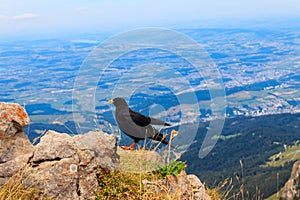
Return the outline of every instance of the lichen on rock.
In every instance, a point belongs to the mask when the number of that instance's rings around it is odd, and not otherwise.
[[[23,107],[18,104],[14,103],[8,103],[0,102],[0,140],[2,138],[1,137],[10,136],[14,136],[17,132],[23,130],[21,129],[28,125],[30,120],[26,111]]]

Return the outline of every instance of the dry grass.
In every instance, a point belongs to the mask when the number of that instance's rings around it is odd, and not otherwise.
[[[22,174],[16,174],[8,180],[4,185],[0,187],[0,200],[19,200],[35,199],[37,195],[38,191],[36,189],[30,188],[24,188],[22,185]]]
[[[117,152],[120,156],[120,164],[118,167],[119,170],[129,172],[140,173],[149,172],[155,170],[162,165],[168,165],[172,159],[171,158],[172,151],[173,147],[171,147],[173,138],[179,133],[173,129],[170,134],[169,145],[166,146],[166,148],[158,149],[162,145],[165,147],[161,142],[156,142],[151,140],[147,145],[147,140],[145,140],[142,146],[137,145],[137,149],[132,151],[124,150],[118,146]],[[168,133],[165,133],[166,137],[167,137]]]
[[[220,185],[212,189],[207,189],[206,192],[211,198],[213,200],[246,200],[244,199],[262,200],[263,198],[259,188],[256,189],[256,193],[255,194],[251,194],[245,189],[244,172],[244,166],[242,160],[240,160],[241,173],[241,177],[237,176],[234,178],[228,178],[223,181]],[[237,185],[234,185],[233,181],[237,183]]]
[[[157,152],[153,151],[145,150],[144,149],[131,151],[125,151],[120,148],[118,148],[117,152],[120,156],[120,163],[118,167],[119,171],[123,171],[135,173],[140,173],[149,172],[154,170],[157,169],[157,164],[162,164],[163,162],[162,158],[160,156]]]
[[[212,189],[207,189],[206,192],[211,198],[213,200],[222,200],[235,199],[235,196],[237,195],[232,196],[231,193],[234,187],[233,184],[232,177],[231,179],[227,178],[218,186]]]

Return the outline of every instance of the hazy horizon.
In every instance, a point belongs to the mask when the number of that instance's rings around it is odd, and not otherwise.
[[[56,36],[74,34],[92,33],[107,32],[112,34],[131,29],[142,27],[188,28],[197,27],[211,28],[226,27],[243,27],[252,26],[269,28],[267,27],[285,26],[285,23],[292,19],[295,26],[299,27],[300,11],[300,2],[295,0],[289,0],[285,1],[277,0],[273,1],[269,0],[259,1],[257,0],[244,2],[235,0],[226,1],[216,0],[212,0],[208,2],[192,0],[188,1],[159,1],[157,0],[140,2],[136,0],[130,0],[125,2],[118,0],[113,2],[105,1],[91,1],[87,2],[80,0],[64,0],[59,2],[54,2],[49,0],[41,1],[36,0],[18,1],[17,0],[5,1],[1,0],[0,15],[0,24],[1,28],[0,39],[28,36]]]

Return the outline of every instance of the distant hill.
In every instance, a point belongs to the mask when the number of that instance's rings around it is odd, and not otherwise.
[[[205,126],[199,130],[196,138],[197,142],[190,146],[189,150],[182,156],[182,160],[187,161],[188,167],[188,172],[197,174],[209,187],[214,187],[219,184],[227,178],[233,178],[235,187],[233,192],[237,192],[241,185],[243,179],[245,190],[250,193],[251,198],[255,197],[259,190],[260,196],[267,197],[273,194],[284,185],[290,176],[292,165],[292,161],[286,161],[284,165],[280,166],[264,166],[270,160],[271,156],[283,151],[285,145],[293,145],[296,141],[300,139],[300,114],[280,114],[276,115],[270,115],[258,117],[238,117],[226,119],[225,125],[222,134],[213,150],[203,159],[198,159],[198,153],[206,132]]]

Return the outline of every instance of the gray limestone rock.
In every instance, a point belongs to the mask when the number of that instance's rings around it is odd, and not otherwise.
[[[118,156],[116,153],[116,144],[114,136],[100,132],[90,132],[86,134],[73,136],[63,133],[58,133],[54,131],[48,131],[41,139],[40,143],[35,148],[33,156],[30,160],[24,171],[24,185],[31,187],[36,188],[43,193],[52,198],[76,199],[87,198],[91,198],[97,188],[97,179],[96,174],[98,170],[105,169],[114,170],[116,165],[118,162]]]
[[[0,185],[4,184],[7,180],[22,169],[27,163],[29,159],[33,154],[34,148],[26,135],[23,131],[24,127],[29,124],[29,118],[26,112],[23,107],[18,104],[10,103],[6,103],[0,102]]]
[[[36,188],[41,193],[48,197],[55,199],[85,199],[93,197],[98,185],[97,176],[97,172],[103,169],[114,170],[119,161],[119,157],[117,153],[116,142],[114,136],[101,132],[90,132],[85,134],[73,136],[64,133],[60,133],[53,131],[49,131],[41,138],[40,143],[35,146],[32,145],[23,130],[25,126],[29,124],[29,118],[24,108],[17,104],[0,102],[0,185],[4,184],[12,177],[16,174],[20,173],[22,178],[22,187]]]

